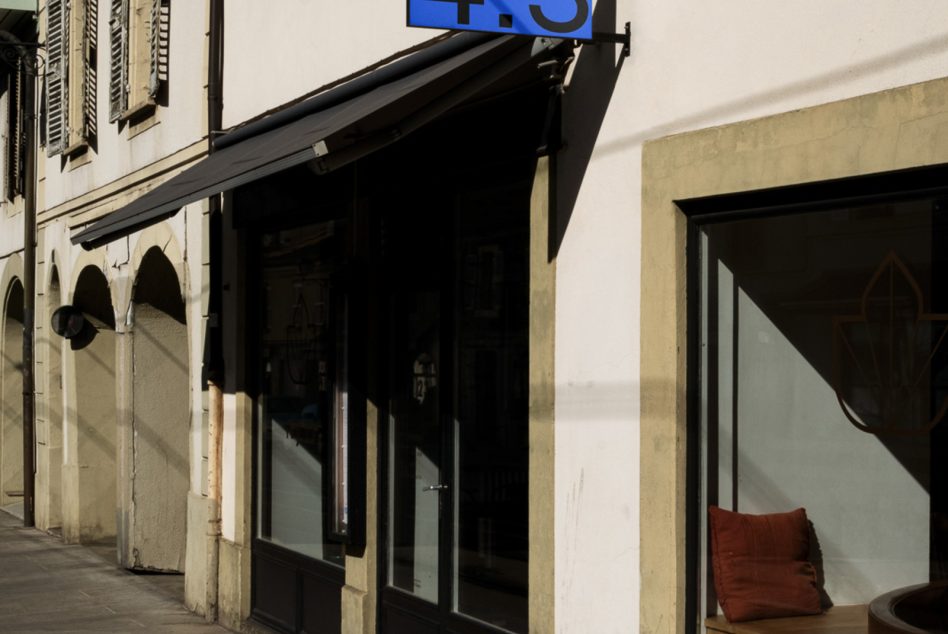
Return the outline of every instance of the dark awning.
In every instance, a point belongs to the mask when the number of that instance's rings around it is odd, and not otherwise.
[[[387,66],[372,72],[395,78],[342,101],[332,99],[332,93],[352,94],[352,88],[346,85],[312,98],[315,103],[329,105],[274,128],[250,135],[246,129],[233,133],[242,139],[224,147],[127,205],[72,236],[72,242],[89,249],[132,233],[173,215],[185,205],[312,160],[317,172],[329,172],[395,141],[472,97],[496,81],[550,50],[552,43],[538,44],[531,40],[508,37],[469,40],[473,45],[432,64],[405,74],[395,73]],[[426,49],[426,59],[437,59],[430,50],[441,46],[454,53],[462,36],[455,36]],[[404,65],[411,58],[392,63]],[[303,101],[296,109],[307,106]]]

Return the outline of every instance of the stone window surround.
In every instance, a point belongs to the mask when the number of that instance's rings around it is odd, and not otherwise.
[[[641,557],[640,632],[697,631],[699,623],[686,624],[686,454],[688,446],[687,423],[687,220],[674,201],[948,163],[948,79],[938,79],[781,114],[673,136],[648,142],[643,149],[641,331],[641,405]]]

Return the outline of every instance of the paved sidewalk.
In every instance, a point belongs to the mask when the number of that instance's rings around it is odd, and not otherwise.
[[[23,528],[21,520],[0,511],[0,633],[60,632],[145,632],[214,634],[228,632],[223,628],[205,623],[203,618],[187,611],[181,600],[182,580],[180,576],[154,575],[137,575],[118,568],[112,561],[114,549],[64,545],[56,538],[36,530]]]

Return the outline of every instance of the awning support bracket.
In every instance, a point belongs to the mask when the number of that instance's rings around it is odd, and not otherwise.
[[[565,78],[567,69],[574,59],[573,55],[563,59],[554,59],[538,64],[538,70],[546,74],[544,78],[548,85],[549,95],[544,124],[542,130],[540,144],[536,152],[538,156],[550,156],[564,147],[561,124],[561,113],[562,97],[565,90]]]
[[[631,54],[631,27],[630,22],[626,22],[624,26],[624,33],[593,32],[591,40],[576,40],[580,43],[589,43],[598,45],[610,43],[617,44],[622,44],[622,55],[628,58]]]

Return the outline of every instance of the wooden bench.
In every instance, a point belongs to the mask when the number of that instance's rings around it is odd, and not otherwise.
[[[851,605],[849,606],[834,606],[821,615],[767,619],[737,623],[729,623],[722,615],[706,618],[705,625],[708,633],[745,634],[866,634],[868,630],[868,614],[866,605]]]

